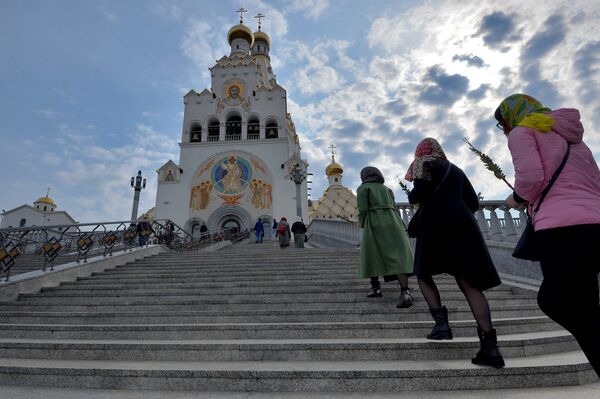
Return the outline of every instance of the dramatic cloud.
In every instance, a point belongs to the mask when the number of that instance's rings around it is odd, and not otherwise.
[[[491,84],[481,84],[477,89],[470,91],[467,95],[467,96],[470,100],[477,101],[482,100],[491,88]]]
[[[581,99],[585,101],[593,101],[600,98],[600,41],[594,41],[584,45],[575,53],[574,64],[575,76],[579,83]]]
[[[480,68],[484,67],[485,65],[484,61],[479,57],[471,54],[466,55],[462,54],[464,55],[456,55],[451,59],[454,61],[462,61],[466,62],[469,66]]]
[[[564,41],[567,29],[564,19],[562,15],[553,15],[546,20],[543,25],[546,29],[537,33],[530,39],[525,44],[522,54],[523,61],[538,60],[546,55]]]
[[[493,49],[499,49],[504,52],[509,50],[507,44],[519,40],[521,35],[514,22],[517,17],[516,14],[508,14],[498,11],[482,17],[480,28],[476,35],[477,36],[482,36],[484,43],[489,47]]]
[[[467,93],[469,82],[467,77],[457,74],[450,75],[446,73],[441,66],[436,65],[429,68],[423,80],[424,88],[419,97],[423,101],[430,104],[437,105],[442,105],[449,106],[453,104],[463,95]]]

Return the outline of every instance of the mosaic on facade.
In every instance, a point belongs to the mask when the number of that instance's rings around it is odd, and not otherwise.
[[[258,209],[272,209],[272,187],[271,178],[262,162],[249,154],[241,154],[233,152],[229,152],[212,158],[198,168],[190,194],[190,209],[195,212],[209,208],[213,201],[218,201],[220,205],[249,204]]]

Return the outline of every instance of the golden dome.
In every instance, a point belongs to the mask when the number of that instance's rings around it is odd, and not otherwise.
[[[245,39],[249,43],[250,47],[253,45],[254,40],[254,36],[252,30],[243,24],[239,24],[232,27],[229,31],[227,35],[228,41],[230,45],[233,40],[240,38]]]
[[[343,170],[342,166],[335,162],[334,156],[332,154],[332,160],[330,164],[326,167],[325,172],[327,176],[331,176],[335,174],[342,174]]]
[[[55,202],[50,198],[46,196],[44,197],[42,197],[35,201],[35,203],[44,203],[49,205],[56,206]]]
[[[254,32],[254,40],[257,41],[261,41],[266,42],[269,47],[271,46],[271,40],[269,36],[269,35],[264,32],[260,31],[256,32]]]

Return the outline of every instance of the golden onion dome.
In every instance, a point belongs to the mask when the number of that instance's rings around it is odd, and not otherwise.
[[[257,41],[261,41],[266,42],[269,47],[271,46],[271,40],[269,36],[269,35],[262,31],[256,31],[258,32],[254,32],[254,40]]]
[[[326,167],[325,172],[327,176],[331,176],[335,174],[341,174],[343,173],[343,169],[341,165],[336,162],[335,161],[333,154],[332,156],[332,160],[330,164]]]
[[[227,35],[228,41],[230,45],[233,40],[240,38],[244,39],[248,42],[251,47],[254,41],[254,36],[252,30],[244,24],[239,24],[230,28],[230,29]]]
[[[55,202],[50,198],[46,196],[44,197],[42,197],[35,201],[35,203],[44,203],[49,205],[56,206]]]

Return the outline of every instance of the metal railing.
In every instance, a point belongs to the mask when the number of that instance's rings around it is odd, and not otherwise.
[[[9,280],[12,267],[28,255],[29,259],[43,259],[43,271],[54,269],[56,259],[65,255],[79,263],[86,263],[90,255],[112,256],[115,250],[131,251],[135,246],[162,245],[174,251],[187,251],[198,250],[222,240],[238,241],[248,236],[248,232],[235,232],[224,229],[196,238],[174,223],[166,219],[149,221],[124,221],[46,226],[34,226],[0,229],[0,279],[5,274],[5,281]]]

